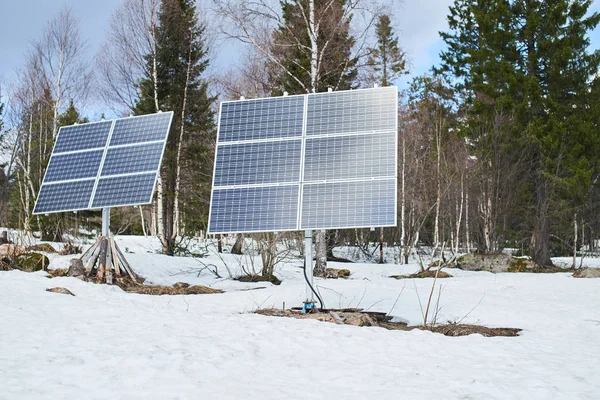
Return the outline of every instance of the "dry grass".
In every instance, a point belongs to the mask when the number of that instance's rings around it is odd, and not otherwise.
[[[172,286],[162,286],[146,285],[133,282],[131,279],[126,278],[116,279],[116,284],[125,291],[134,293],[150,295],[181,295],[204,294],[210,294],[223,293],[223,291],[221,290],[199,285],[195,285],[191,286],[183,283],[178,283]]]
[[[27,247],[26,250],[30,252],[40,252],[53,253],[57,253],[57,250],[51,245],[47,243],[40,243],[42,244],[38,244],[31,246]]]
[[[425,270],[409,275],[393,275],[389,278],[399,279],[403,279],[424,278],[435,278],[437,273],[437,278],[450,278],[453,276],[448,273],[441,271],[437,272],[437,270]]]
[[[448,336],[466,336],[472,334],[480,334],[486,337],[512,337],[517,336],[522,329],[514,328],[491,328],[479,325],[457,324],[449,324],[424,327],[422,325],[414,326],[410,326],[401,322],[391,322],[389,317],[382,313],[375,313],[363,312],[355,310],[329,310],[320,313],[306,314],[293,310],[265,309],[255,311],[258,314],[269,316],[288,317],[299,319],[312,319],[324,322],[357,326],[375,326],[391,330],[395,330],[410,331],[416,329],[426,330]]]
[[[162,286],[146,285],[142,283],[135,283],[129,278],[115,278],[115,284],[125,291],[134,293],[152,295],[186,295],[223,293],[223,291],[221,290],[199,285],[195,285],[191,286],[188,284],[180,282],[172,286]],[[52,278],[57,277],[63,277],[68,276],[68,269],[56,269],[47,271]],[[95,282],[95,280],[90,278],[78,277],[80,279],[91,282]]]

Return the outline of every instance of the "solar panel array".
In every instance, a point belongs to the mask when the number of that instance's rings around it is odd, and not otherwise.
[[[396,226],[397,137],[397,87],[378,88],[227,102],[221,104],[209,227],[209,233],[249,232]]]
[[[151,203],[155,184],[171,123],[173,116],[172,112],[161,113],[62,127],[59,132],[55,144],[34,209],[34,214],[84,210],[88,209],[143,204]]]

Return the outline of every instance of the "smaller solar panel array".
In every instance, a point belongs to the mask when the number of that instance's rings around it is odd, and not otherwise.
[[[62,127],[59,132],[34,209],[34,214],[83,210],[88,209],[143,204],[151,202],[155,184],[173,115],[172,111],[141,116]]]
[[[227,102],[221,104],[209,227],[209,233],[249,232],[388,226],[396,225],[397,147],[397,87],[379,88]]]

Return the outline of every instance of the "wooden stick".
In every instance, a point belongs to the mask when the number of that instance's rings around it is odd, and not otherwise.
[[[99,243],[98,239],[93,245],[89,247],[87,251],[79,258],[81,259],[84,266],[88,258],[92,256],[94,251],[95,251]]]
[[[120,277],[121,273],[120,271],[118,257],[116,251],[116,246],[113,235],[109,235],[109,240],[111,251],[113,267],[114,267],[116,276]]]
[[[133,272],[130,266],[126,260],[124,256],[119,247],[115,244],[115,247],[117,251],[117,254],[125,270],[134,282],[137,283],[137,281]]]
[[[106,258],[107,242],[105,238],[103,238],[100,246],[99,261],[98,270],[96,276],[97,281],[100,282],[102,281],[106,264]]]
[[[108,237],[104,239],[107,243],[107,249],[105,261],[106,262],[105,267],[105,271],[106,283],[109,284],[113,284],[113,275],[111,266],[112,260],[111,253],[110,238]]]
[[[95,263],[100,251],[101,246],[100,245],[100,241],[96,241],[95,248],[94,252],[89,259],[88,263],[86,267],[86,270],[91,274],[92,271],[94,267]]]

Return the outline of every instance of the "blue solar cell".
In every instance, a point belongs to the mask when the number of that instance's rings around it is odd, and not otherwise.
[[[311,138],[306,140],[306,145],[304,165],[304,181],[321,181],[358,178],[395,176],[396,162],[396,131],[379,134],[369,134]]]
[[[211,208],[211,216],[209,229],[213,233],[238,232],[271,231],[293,230],[297,229],[298,194],[299,185],[287,185],[283,186],[255,187],[248,188],[213,189]]]
[[[272,183],[299,182],[300,172],[302,140],[292,140],[226,145],[220,145],[217,151],[214,187],[225,186]]]
[[[102,170],[101,176],[115,175],[139,172],[156,171],[160,164],[164,142],[121,147],[109,147],[105,159]]]
[[[156,172],[151,173],[131,175],[116,177],[100,178],[96,190],[92,204],[92,208],[100,208],[151,203],[156,176]]]
[[[239,141],[248,140],[281,138],[290,137],[298,137],[302,135],[302,131],[304,107],[304,96],[287,96],[283,97],[222,103],[219,128],[219,142]]]
[[[50,161],[44,177],[44,183],[60,181],[73,180],[84,178],[96,178],[104,150],[94,150],[92,151],[85,151],[73,153],[61,154],[53,155]]]
[[[95,179],[88,179],[90,180],[75,181],[53,184],[43,184],[40,190],[34,210],[34,214],[88,209],[90,199],[95,181]]]
[[[105,121],[61,127],[57,137],[55,146],[53,152],[54,154],[58,153],[97,148],[105,148],[110,130],[113,120]]]
[[[346,133],[348,134],[390,130],[396,130],[397,118],[397,87],[386,87],[384,88],[325,93],[320,93],[308,95],[308,102],[306,134],[309,136],[313,135]]]
[[[320,229],[366,227],[396,226],[396,178],[391,179],[313,184],[305,184],[303,188],[302,203],[301,229]]]
[[[110,146],[162,140],[166,140],[173,115],[173,112],[163,112],[161,113],[151,114],[142,116],[117,119],[114,127],[110,142]]]

